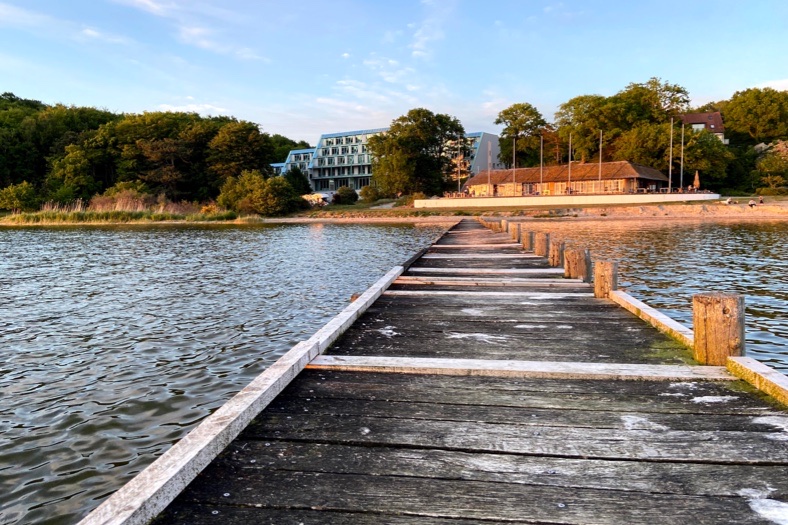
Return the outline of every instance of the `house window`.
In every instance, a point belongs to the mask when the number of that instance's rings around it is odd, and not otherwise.
[[[337,139],[336,137],[336,144],[338,145],[342,145],[343,143],[343,139],[342,137],[338,137]]]
[[[347,159],[347,163],[349,164],[353,164],[354,160],[353,156],[352,155],[348,155]]]
[[[349,150],[347,146],[343,146],[341,149],[341,154],[347,154]]]
[[[325,144],[326,146],[330,146],[334,145],[334,139],[327,139],[325,140]]]
[[[331,150],[331,154],[333,155],[337,155],[338,153],[338,148],[336,147],[332,147]]]
[[[322,151],[322,155],[324,156],[328,156],[330,151],[329,148],[323,148]]]

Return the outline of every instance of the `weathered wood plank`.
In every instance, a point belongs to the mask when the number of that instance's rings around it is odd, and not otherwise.
[[[387,447],[368,447],[322,443],[306,443],[272,440],[235,442],[218,460],[230,468],[319,472],[368,475],[470,480],[529,485],[544,485],[568,488],[590,488],[612,490],[712,496],[738,496],[743,487],[767,491],[769,486],[776,495],[788,493],[788,466],[738,465],[733,466],[689,463],[664,463],[577,459],[501,454],[475,453],[429,449],[403,449]]]
[[[428,400],[433,403],[452,405],[520,407],[538,409],[579,410],[684,414],[745,414],[753,417],[785,415],[779,411],[769,408],[756,396],[744,389],[741,383],[696,381],[675,382],[568,380],[466,376],[450,377],[431,375],[377,374],[305,370],[288,389],[286,396],[309,398],[372,400],[387,400],[418,403]]]
[[[472,451],[550,456],[556,457],[725,464],[760,464],[765,465],[788,464],[788,441],[784,432],[698,431],[666,430],[657,426],[632,430],[597,428],[536,426],[455,421],[446,421],[347,415],[340,418],[311,412],[306,417],[296,417],[265,412],[244,430],[242,439],[273,439],[327,442],[342,442],[372,446],[422,447],[464,451]]]
[[[407,274],[416,273],[453,274],[460,275],[532,275],[536,274],[553,275],[562,275],[564,270],[553,268],[514,268],[508,269],[492,268],[486,269],[478,268],[435,268],[420,266],[413,266],[407,270]]]
[[[499,523],[522,520],[536,524],[619,524],[626,523],[695,524],[699,525],[729,523],[766,525],[768,521],[754,513],[746,498],[649,494],[645,493],[588,489],[566,489],[557,487],[432,479],[378,476],[341,475],[326,473],[271,471],[260,484],[254,472],[239,470],[231,477],[196,484],[190,494],[204,505],[275,508],[286,507],[299,510],[320,510],[327,514],[338,512],[374,513],[383,522],[388,522],[388,515],[401,515],[482,520]]]
[[[347,370],[360,372],[425,373],[448,375],[478,375],[502,377],[531,377],[565,379],[626,380],[659,381],[725,380],[734,380],[733,376],[723,367],[676,365],[655,365],[641,364],[526,361],[461,359],[414,358],[361,356],[332,356],[317,356],[307,367],[311,369],[326,369]]]
[[[741,357],[728,357],[727,367],[733,374],[741,378],[772,397],[784,405],[788,406],[788,376],[770,367],[751,358],[741,356]]]
[[[444,254],[434,254],[428,253],[423,256],[422,259],[478,259],[489,260],[512,259],[530,259],[528,260],[540,259],[540,257],[531,254],[521,253],[514,253],[508,254],[502,253],[494,254],[472,253]]]
[[[653,308],[636,299],[628,294],[619,290],[613,290],[608,293],[608,296],[611,300],[634,314],[662,332],[668,334],[692,349],[694,344],[694,338],[692,330]]]

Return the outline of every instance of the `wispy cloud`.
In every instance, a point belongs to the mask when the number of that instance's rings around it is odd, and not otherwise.
[[[756,85],[755,87],[760,88],[765,88],[767,87],[782,91],[788,91],[788,79],[778,79],[772,80]]]
[[[410,47],[412,57],[421,59],[428,58],[432,55],[432,43],[445,39],[445,33],[443,27],[444,23],[449,19],[455,8],[455,2],[451,2],[446,0],[437,1],[431,0],[422,0],[422,4],[426,9],[427,15],[419,24],[411,24],[407,27],[414,30]]]
[[[169,21],[174,25],[174,36],[181,43],[221,55],[231,56],[241,60],[250,60],[270,62],[270,60],[248,46],[236,43],[226,36],[230,33],[237,34],[245,34],[237,29],[237,25],[243,23],[243,15],[228,10],[194,2],[151,0],[113,0],[117,3],[137,9]]]
[[[128,44],[132,43],[132,40],[124,36],[109,34],[89,27],[85,27],[79,32],[79,36],[85,39],[94,40],[114,44]]]
[[[39,28],[61,23],[52,17],[21,8],[5,3],[0,3],[0,26],[27,28]]]
[[[196,103],[190,103],[179,105],[163,104],[159,104],[158,108],[163,111],[196,113],[204,115],[226,115],[230,114],[228,109],[205,103],[200,104]],[[185,97],[188,99],[192,99],[192,97]]]

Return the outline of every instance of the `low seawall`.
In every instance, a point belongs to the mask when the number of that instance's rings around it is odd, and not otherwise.
[[[414,200],[414,208],[433,209],[515,207],[545,207],[568,206],[578,207],[602,205],[670,203],[671,202],[706,201],[720,199],[720,194],[708,193],[684,193],[682,194],[627,194],[605,195],[538,196],[522,197],[484,197],[450,198]]]

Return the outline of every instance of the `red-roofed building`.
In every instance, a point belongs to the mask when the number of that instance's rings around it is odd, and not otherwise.
[[[720,112],[709,112],[707,113],[695,113],[682,115],[682,120],[686,126],[696,131],[706,130],[716,135],[724,144],[728,144],[728,140],[724,138],[724,126],[722,116]]]

